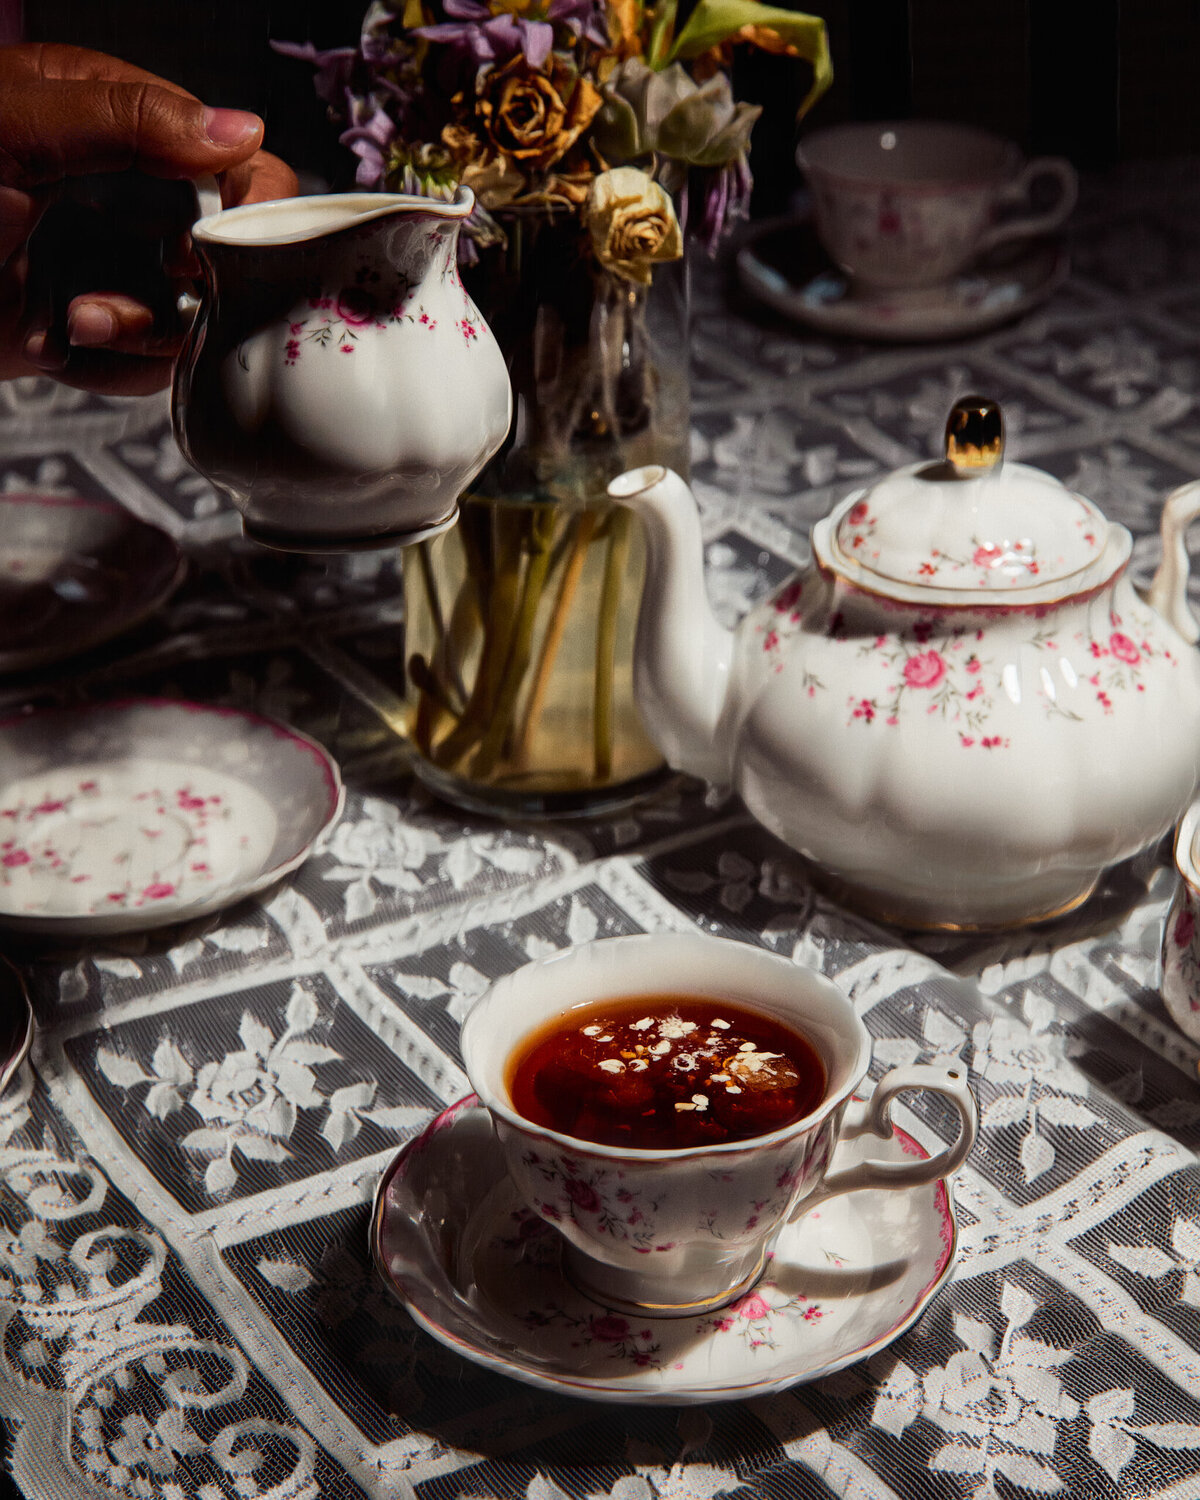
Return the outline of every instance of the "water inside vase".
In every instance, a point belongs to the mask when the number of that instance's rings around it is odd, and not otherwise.
[[[443,793],[474,788],[476,802],[484,789],[536,799],[600,793],[640,780],[661,767],[661,757],[641,726],[633,694],[633,644],[644,563],[642,531],[630,512],[604,501],[590,505],[490,501],[477,496],[465,501],[459,526],[445,536],[411,549],[405,560],[409,701],[408,732],[432,784]]]

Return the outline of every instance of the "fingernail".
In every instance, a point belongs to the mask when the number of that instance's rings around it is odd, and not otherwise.
[[[117,331],[117,321],[107,309],[93,305],[85,305],[72,310],[68,320],[68,334],[71,345],[87,347],[100,346],[111,342]]]
[[[229,148],[242,145],[257,134],[262,128],[262,121],[254,114],[240,110],[208,107],[204,112],[204,123],[207,136],[216,145]]]
[[[23,347],[24,356],[32,364],[41,369],[56,370],[62,367],[63,361],[48,346],[46,332],[37,332],[28,337]]]

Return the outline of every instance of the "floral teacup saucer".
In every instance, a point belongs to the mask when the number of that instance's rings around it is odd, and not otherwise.
[[[856,294],[847,279],[829,260],[818,241],[810,218],[792,216],[765,222],[748,236],[737,256],[738,275],[745,289],[761,302],[815,330],[840,337],[889,342],[929,342],[975,336],[1013,320],[1045,301],[1067,276],[1070,261],[1063,244],[1055,239],[1036,239],[967,270],[945,285],[908,293]]]
[[[652,1318],[615,1313],[576,1290],[561,1270],[559,1236],[520,1201],[504,1166],[488,1115],[473,1094],[447,1110],[399,1152],[380,1180],[371,1227],[371,1249],[378,1271],[419,1324],[445,1345],[479,1364],[539,1387],[596,1400],[680,1404],[755,1396],[828,1375],[882,1348],[910,1326],[949,1276],[956,1245],[956,1226],[948,1184],[942,1181],[905,1191],[850,1194],[829,1200],[781,1233],[763,1280],[733,1305],[697,1318]],[[869,1153],[884,1158],[926,1153],[899,1129],[889,1144],[872,1137],[841,1142],[834,1157],[835,1169]]]

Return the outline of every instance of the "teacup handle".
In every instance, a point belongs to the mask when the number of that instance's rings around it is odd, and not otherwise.
[[[1032,213],[1008,219],[983,231],[974,249],[979,255],[1002,243],[1049,233],[1061,227],[1073,209],[1078,197],[1078,176],[1073,166],[1065,158],[1044,157],[1031,160],[1015,179],[997,197],[998,204],[1028,204],[1032,185],[1040,178],[1050,178],[1057,181],[1060,191],[1058,202],[1051,208],[1039,214]]]
[[[832,1196],[864,1189],[902,1189],[938,1180],[953,1173],[967,1157],[974,1144],[978,1129],[978,1109],[967,1081],[965,1065],[959,1068],[928,1065],[911,1065],[892,1069],[879,1080],[868,1100],[852,1100],[844,1112],[841,1139],[869,1132],[887,1141],[893,1133],[889,1106],[898,1094],[911,1090],[926,1090],[944,1095],[958,1110],[961,1128],[955,1141],[930,1157],[899,1162],[868,1160],[827,1175],[814,1192],[801,1199],[792,1215],[798,1217]]]

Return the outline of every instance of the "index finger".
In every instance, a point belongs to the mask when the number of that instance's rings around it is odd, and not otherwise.
[[[36,83],[47,81],[103,81],[153,84],[189,98],[196,97],[172,81],[158,76],[112,55],[85,48],[62,44],[20,44],[0,49],[0,79],[6,84]]]
[[[256,116],[239,111],[209,109],[188,94],[143,81],[115,82],[106,78],[21,84],[8,89],[0,129],[0,182],[21,189],[88,173],[134,169],[163,178],[189,178],[225,171],[249,158],[261,144],[264,123]]]

